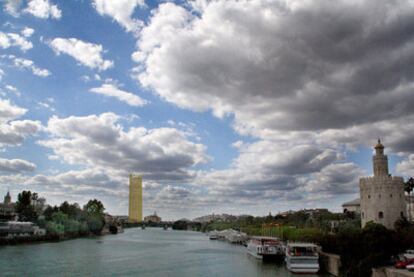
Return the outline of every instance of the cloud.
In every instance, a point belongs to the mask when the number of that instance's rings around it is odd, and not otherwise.
[[[331,164],[322,169],[320,172],[315,173],[311,180],[304,187],[306,191],[316,194],[323,194],[323,196],[336,196],[340,194],[355,193],[359,192],[359,187],[355,184],[358,184],[360,177],[366,175],[366,172],[360,169],[356,164],[350,163],[343,163],[339,164]]]
[[[35,134],[42,129],[41,123],[39,121],[27,120],[14,120],[24,115],[28,110],[11,104],[9,100],[4,99],[0,99],[0,146],[16,146],[21,144],[27,137]]]
[[[19,15],[20,7],[22,3],[22,1],[20,0],[4,0],[4,4],[3,5],[4,11],[5,11],[9,14],[15,17],[18,17]]]
[[[119,0],[115,1],[107,0],[93,0],[92,5],[101,16],[108,16],[112,17],[115,21],[125,28],[128,32],[132,32],[137,31],[142,24],[141,20],[133,19],[131,18],[134,11],[138,6],[145,6],[144,0]]]
[[[4,123],[11,120],[15,119],[23,115],[27,112],[27,109],[22,108],[14,105],[10,103],[10,100],[6,99],[0,99],[0,123]]]
[[[58,6],[53,4],[48,0],[29,0],[28,3],[27,7],[23,10],[23,12],[31,14],[36,17],[38,17],[44,19],[52,18],[55,19],[60,19],[62,15],[62,13]]]
[[[108,84],[103,84],[99,87],[91,88],[90,91],[94,93],[103,95],[108,97],[112,97],[117,99],[120,101],[127,103],[128,105],[140,107],[146,105],[147,101],[132,93],[127,91],[124,91],[120,89],[114,84],[110,84],[106,83]]]
[[[27,27],[25,27],[21,32],[21,34],[25,37],[31,37],[35,31],[34,29]]]
[[[172,3],[161,4],[141,31],[138,43],[138,51],[132,56],[140,65],[136,76],[143,86],[151,89],[162,98],[180,107],[196,111],[211,111],[217,116],[234,115],[234,128],[242,134],[250,134],[261,137],[272,131],[316,131],[334,128],[344,128],[412,114],[414,95],[401,91],[401,87],[412,86],[413,75],[411,67],[414,58],[413,7],[410,1],[374,4],[370,1],[337,1],[333,4],[328,1],[303,2],[265,1],[208,1],[195,13]]]
[[[13,60],[15,66],[21,69],[28,69],[35,75],[41,77],[47,77],[52,74],[51,73],[49,70],[37,67],[32,60],[22,58],[12,57],[12,61]]]
[[[32,163],[25,160],[17,159],[6,159],[0,158],[0,173],[13,174],[25,172],[31,172],[35,170],[36,169],[36,165]]]
[[[402,160],[396,169],[402,172],[413,172],[410,154],[414,151],[412,140],[414,93],[414,76],[411,66],[414,60],[414,10],[412,1],[397,1],[377,4],[370,1],[260,1],[193,1],[188,8],[171,2],[160,4],[140,32],[137,42],[137,50],[131,57],[138,64],[133,74],[141,85],[172,104],[196,112],[211,112],[220,119],[227,116],[232,120],[232,127],[240,135],[253,137],[258,141],[249,145],[240,141],[234,144],[239,154],[229,169],[198,172],[196,183],[208,187],[208,194],[220,197],[225,201],[236,199],[252,204],[248,199],[277,199],[282,202],[301,200],[304,206],[323,197],[335,200],[335,195],[354,194],[358,187],[358,176],[365,173],[354,164],[346,161],[346,152],[362,146],[371,148],[378,136],[383,139],[389,153],[398,154]]]
[[[99,70],[106,70],[113,67],[113,61],[103,59],[102,55],[104,51],[102,45],[85,42],[81,40],[74,38],[54,38],[49,44],[56,54],[59,55],[62,53],[66,54],[74,58],[81,64],[88,67],[93,69],[95,68]]]
[[[19,34],[13,33],[5,33],[0,31],[0,47],[4,49],[6,49],[13,46],[18,47],[24,52],[25,52],[30,49],[33,48],[33,44],[29,41],[26,40],[26,36],[20,36]]]
[[[142,127],[133,127],[127,130],[117,123],[120,117],[112,113],[105,113],[100,115],[93,115],[82,117],[59,118],[54,116],[48,122],[47,129],[51,135],[51,139],[41,140],[40,144],[53,150],[54,154],[58,156],[64,161],[70,164],[76,164],[109,171],[116,175],[126,176],[131,172],[138,172],[143,174],[147,180],[184,180],[192,177],[191,168],[198,164],[207,162],[209,158],[205,153],[206,149],[204,145],[191,142],[179,131],[173,128],[146,129]]]

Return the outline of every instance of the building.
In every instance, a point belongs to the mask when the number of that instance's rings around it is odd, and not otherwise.
[[[30,222],[29,222],[8,221],[10,222],[1,222],[0,225],[0,237],[6,238],[21,237],[39,236],[43,236],[46,234],[46,230],[38,227],[34,223]]]
[[[343,204],[342,205],[343,211],[344,213],[351,212],[360,214],[361,210],[360,201],[360,199],[358,198],[351,201],[347,202]]]
[[[375,147],[375,154],[373,157],[373,165],[374,177],[362,177],[359,182],[360,190],[361,214],[361,226],[364,227],[366,223],[372,221],[383,225],[388,228],[393,229],[395,221],[402,217],[406,217],[406,207],[404,189],[404,181],[402,177],[395,177],[390,175],[388,171],[388,157],[384,153],[384,147],[378,139],[378,143]]]
[[[161,217],[157,216],[157,215],[155,211],[153,215],[146,216],[144,219],[145,222],[160,223],[161,221]]]
[[[2,203],[0,203],[0,221],[5,221],[14,220],[16,217],[17,216],[15,212],[15,204],[11,202],[11,197],[9,192],[8,191],[6,195],[4,198],[4,202]]]
[[[129,222],[133,222],[135,223],[142,222],[143,217],[142,214],[142,177],[143,176],[139,175],[130,174],[129,183],[129,211],[128,216]]]

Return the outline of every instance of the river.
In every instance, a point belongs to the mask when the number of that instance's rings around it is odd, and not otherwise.
[[[279,276],[298,276],[288,272],[283,264],[278,266],[273,263],[265,263],[252,257],[246,253],[245,247],[221,241],[210,241],[206,235],[198,232],[165,230],[154,228],[148,228],[144,231],[138,228],[126,229],[124,233],[116,235],[111,235],[95,238],[86,238],[70,240],[56,243],[43,243],[0,247],[0,276],[158,276]],[[311,276],[323,276],[321,275],[307,275]]]

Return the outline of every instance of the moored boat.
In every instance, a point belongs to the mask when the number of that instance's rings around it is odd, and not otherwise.
[[[247,249],[248,253],[255,257],[259,259],[268,259],[272,258],[273,259],[283,257],[282,242],[278,238],[270,237],[252,237],[247,244]]]
[[[209,233],[209,239],[212,240],[217,240],[219,238],[217,232],[218,231],[213,231]]]
[[[412,249],[408,249],[410,250],[406,250],[406,251],[403,255],[405,258],[410,259],[414,259],[414,250]]]
[[[288,242],[285,249],[285,253],[286,257],[285,256],[286,265],[288,270],[294,273],[317,273],[319,270],[319,256],[317,250],[318,246],[314,244],[310,243],[292,243]]]

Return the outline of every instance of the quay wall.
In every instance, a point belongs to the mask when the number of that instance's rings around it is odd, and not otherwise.
[[[390,267],[383,267],[379,268],[373,268],[371,277],[414,277],[414,272],[410,272],[407,270],[401,269],[397,269]]]
[[[321,264],[322,269],[330,274],[334,276],[338,276],[340,275],[341,261],[340,256],[335,254],[327,253],[323,252],[319,252]]]

